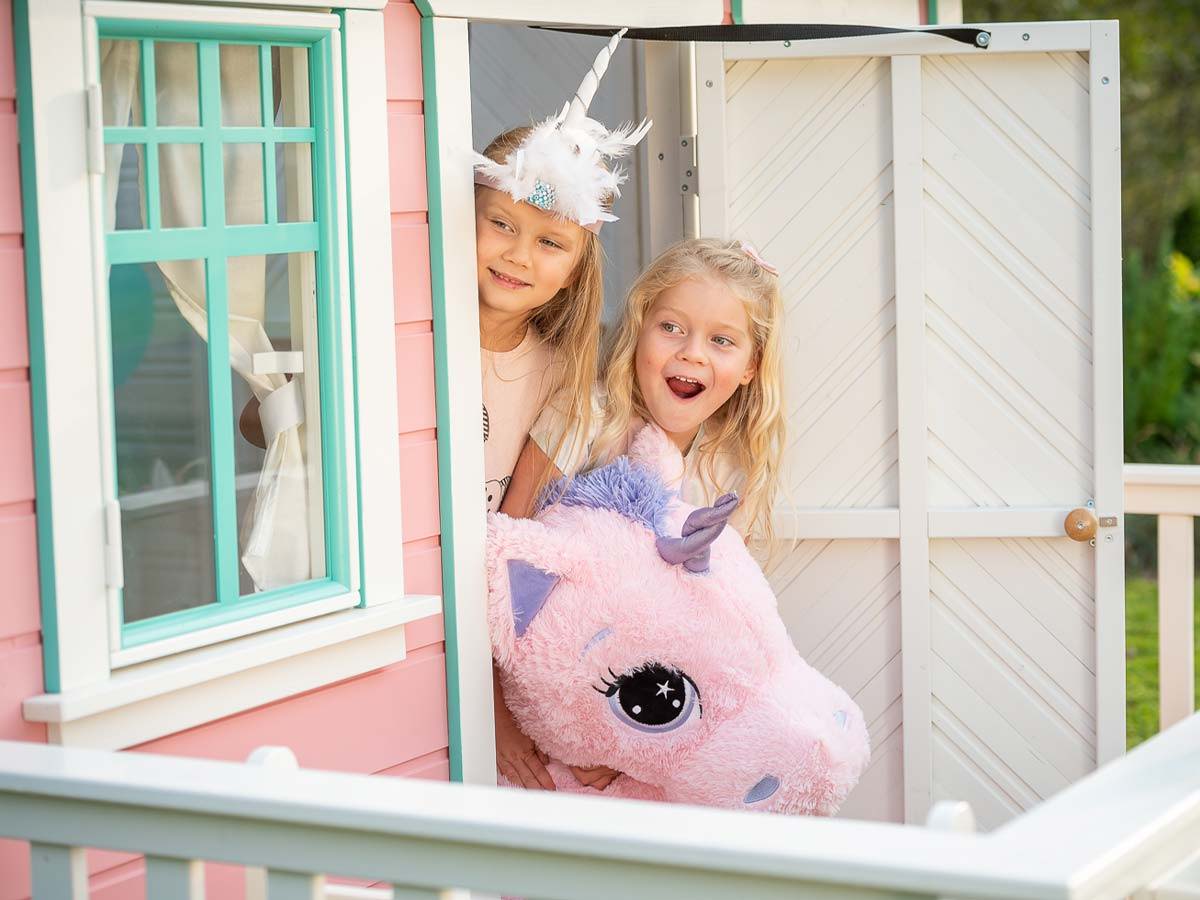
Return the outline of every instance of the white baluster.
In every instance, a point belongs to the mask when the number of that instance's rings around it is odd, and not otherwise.
[[[250,753],[247,759],[248,764],[259,765],[269,769],[282,770],[295,770],[299,768],[298,761],[293,752],[286,746],[268,746],[260,746]],[[245,900],[267,900],[267,870],[261,867],[247,866],[245,870]]]
[[[204,865],[202,861],[162,857],[146,856],[146,896],[152,900],[205,900]]]
[[[1195,708],[1194,683],[1194,588],[1195,570],[1193,537],[1194,521],[1191,515],[1160,514],[1158,518],[1158,550],[1160,730],[1165,730],[1193,713]]]
[[[926,819],[926,827],[935,830],[966,834],[970,834],[976,832],[976,820],[972,809],[969,803],[961,801],[940,801],[932,807]]]
[[[36,842],[31,844],[32,900],[88,900],[88,878],[85,849]]]
[[[325,889],[324,900],[397,900],[392,889],[384,887],[365,887],[353,885],[337,884],[327,884]]]

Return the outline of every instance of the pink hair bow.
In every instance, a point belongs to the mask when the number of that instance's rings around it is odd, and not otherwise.
[[[752,259],[762,268],[774,276],[778,277],[779,273],[778,269],[761,257],[754,247],[747,242],[741,241],[740,246],[743,252]]]

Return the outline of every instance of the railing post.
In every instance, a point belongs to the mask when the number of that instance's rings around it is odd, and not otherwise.
[[[1160,730],[1164,731],[1179,721],[1191,715],[1194,710],[1194,591],[1195,569],[1193,537],[1194,521],[1192,515],[1160,514],[1158,518],[1158,571]]]
[[[32,900],[89,900],[87,865],[85,849],[36,842],[31,844]]]

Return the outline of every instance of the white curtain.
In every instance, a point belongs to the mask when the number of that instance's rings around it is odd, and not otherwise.
[[[310,547],[310,510],[301,374],[289,381],[284,374],[254,374],[254,355],[275,351],[266,331],[266,268],[263,256],[228,258],[228,317],[230,365],[258,399],[267,450],[258,482],[240,528],[241,560],[258,591],[293,584],[314,577]],[[162,227],[202,226],[202,190],[199,145],[169,144],[158,147]],[[197,56],[195,44],[160,42],[155,43],[158,123],[198,126]],[[104,41],[101,47],[102,93],[106,122],[140,122],[138,44],[131,41]],[[237,225],[263,221],[263,173],[261,145],[226,145],[224,149],[226,221]],[[258,47],[230,45],[222,49],[221,82],[225,121],[242,123],[258,120],[260,107]],[[157,263],[176,306],[187,323],[203,340],[207,340],[204,261],[189,260]],[[106,145],[105,169],[106,231],[113,230],[123,145]],[[145,222],[144,156],[139,154],[141,200]]]

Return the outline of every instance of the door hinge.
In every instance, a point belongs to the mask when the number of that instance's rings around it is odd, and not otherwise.
[[[103,174],[105,170],[105,161],[103,127],[103,113],[101,87],[97,83],[87,86],[86,96],[87,136],[87,156],[88,172],[92,174]]]
[[[118,590],[124,588],[123,569],[123,555],[120,508],[119,501],[114,499],[105,504],[104,527],[106,582],[109,588]]]
[[[678,151],[679,168],[678,175],[679,189],[682,196],[693,196],[698,194],[697,136],[693,135],[682,135],[679,140]]]

